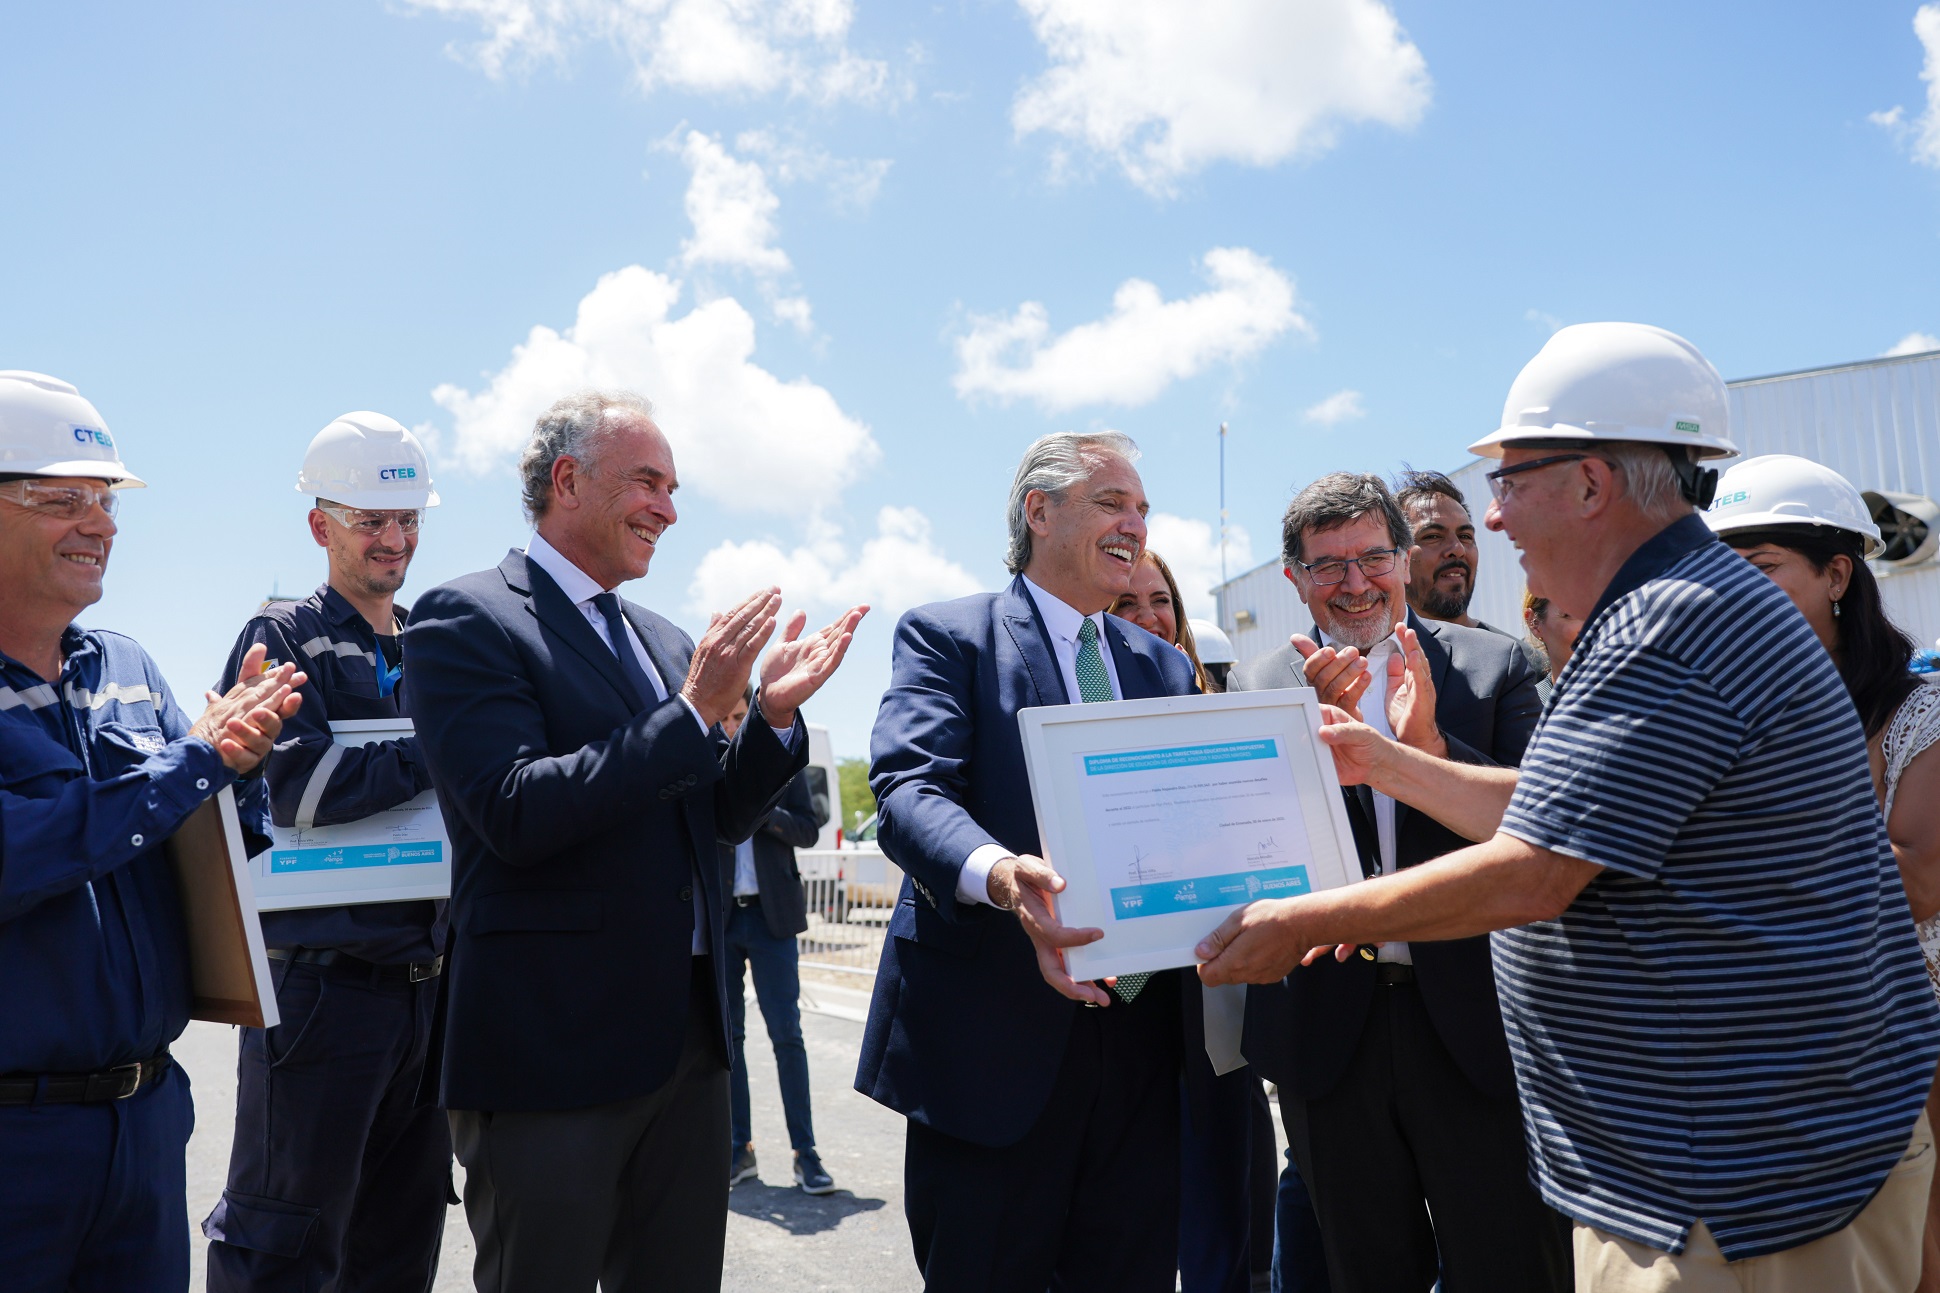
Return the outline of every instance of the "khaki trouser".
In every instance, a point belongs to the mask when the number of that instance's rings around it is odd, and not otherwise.
[[[1707,1226],[1700,1220],[1692,1227],[1683,1254],[1675,1255],[1578,1223],[1573,1231],[1577,1293],[1911,1293],[1919,1280],[1928,1195],[1936,1164],[1930,1121],[1922,1111],[1907,1150],[1872,1201],[1843,1229],[1801,1246],[1736,1262],[1726,1262]]]

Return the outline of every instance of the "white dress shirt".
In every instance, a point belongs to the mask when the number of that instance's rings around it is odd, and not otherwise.
[[[759,893],[759,883],[756,869],[752,837],[735,846],[735,862],[732,892],[735,897],[752,896]]]
[[[1097,626],[1100,653],[1114,700],[1123,697],[1109,641],[1105,635],[1104,611],[1086,616],[1026,578],[1022,580],[1047,630],[1070,703],[1080,703],[1081,692],[1076,671],[1080,627],[1087,617]],[[1015,855],[998,844],[986,844],[973,851],[961,869],[956,893],[960,902],[990,904],[987,875],[997,862]]]
[[[1363,654],[1363,665],[1370,677],[1369,686],[1357,702],[1364,721],[1383,736],[1394,739],[1386,707],[1389,659],[1400,650],[1398,639],[1391,635]],[[1393,874],[1396,869],[1396,804],[1391,798],[1375,789],[1372,793],[1382,874]],[[1388,942],[1379,945],[1378,961],[1412,964],[1411,952],[1407,942]],[[1322,645],[1335,646],[1334,641],[1322,631]]]

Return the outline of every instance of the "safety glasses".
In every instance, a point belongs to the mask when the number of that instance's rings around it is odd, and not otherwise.
[[[332,505],[321,505],[320,510],[357,535],[364,537],[375,537],[381,534],[394,522],[405,535],[417,534],[422,524],[423,510],[371,511]]]
[[[62,521],[77,521],[86,517],[98,506],[111,518],[118,509],[118,495],[106,486],[53,484],[30,480],[15,480],[0,484],[0,499]]]
[[[1515,481],[1508,479],[1519,474],[1558,464],[1583,460],[1591,455],[1579,453],[1569,453],[1545,457],[1487,473],[1486,477],[1493,497],[1498,502],[1506,499],[1513,490]]]

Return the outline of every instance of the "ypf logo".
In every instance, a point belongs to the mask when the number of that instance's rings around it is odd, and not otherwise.
[[[379,478],[386,481],[409,480],[415,480],[417,473],[414,466],[392,466],[379,469]]]
[[[104,448],[113,449],[113,442],[108,433],[100,429],[78,426],[74,426],[73,431],[74,440],[78,443],[95,445]]]

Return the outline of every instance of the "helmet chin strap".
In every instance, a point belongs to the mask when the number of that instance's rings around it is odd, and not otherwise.
[[[1665,450],[1673,465],[1682,497],[1701,511],[1708,509],[1716,494],[1720,473],[1717,469],[1700,466],[1682,446],[1666,446]]]

